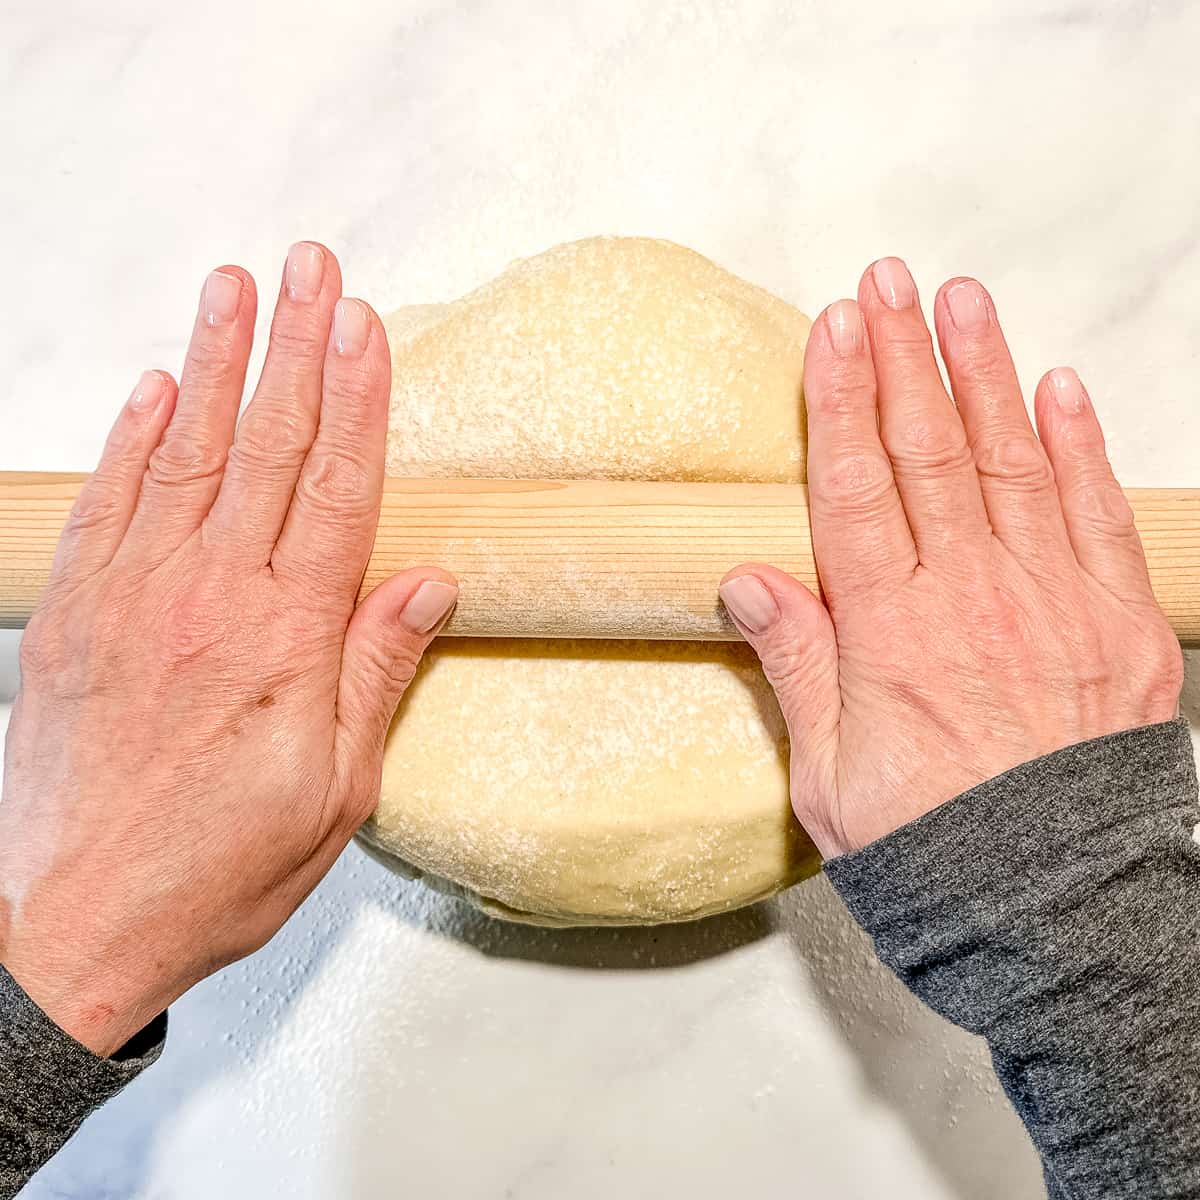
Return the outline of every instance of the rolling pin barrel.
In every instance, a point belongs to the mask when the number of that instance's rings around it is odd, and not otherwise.
[[[806,489],[801,485],[391,478],[386,483],[377,538],[363,586],[364,594],[393,572],[417,564],[436,564],[454,573],[461,583],[460,601],[444,633],[458,636],[734,640],[740,637],[719,603],[716,586],[726,571],[744,560],[770,562],[815,588],[816,576],[809,531]],[[0,474],[0,626],[19,627],[28,619],[47,581],[55,544],[85,475]],[[1200,644],[1200,490],[1129,490],[1157,596],[1183,644]]]

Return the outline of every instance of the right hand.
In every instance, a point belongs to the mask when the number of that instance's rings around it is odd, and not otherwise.
[[[900,259],[883,259],[865,273],[857,302],[839,300],[814,324],[805,360],[811,531],[825,603],[784,572],[756,563],[739,566],[722,581],[721,595],[774,685],[791,737],[791,790],[795,811],[825,858],[854,851],[1008,768],[1072,744],[1176,716],[1182,683],[1181,649],[1155,600],[1132,513],[1107,461],[1102,432],[1088,397],[1073,370],[1059,369],[1042,378],[1035,397],[1039,436],[1033,430],[990,296],[972,279],[951,280],[934,301],[935,323],[954,398],[943,387],[913,282]]]
[[[59,544],[48,589],[21,642],[22,685],[9,727],[0,818],[0,955],[17,982],[69,1035],[107,1056],[197,980],[264,944],[321,878],[378,800],[384,738],[397,703],[458,593],[452,577],[434,568],[414,568],[386,580],[355,610],[381,507],[391,364],[383,326],[365,302],[342,299],[338,262],[325,247],[301,242],[289,254],[261,379],[243,419],[236,423],[257,308],[253,280],[240,267],[223,268],[208,277],[179,386],[164,372],[147,372],[115,424],[98,468],[85,485]]]

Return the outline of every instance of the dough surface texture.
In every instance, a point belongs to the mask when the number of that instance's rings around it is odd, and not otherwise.
[[[816,871],[820,860],[790,812],[786,730],[753,652],[746,645],[444,638],[428,651],[388,736],[379,806],[359,834],[366,846],[392,864],[499,916],[547,924],[634,924],[684,920],[739,907]],[[673,243],[639,238],[596,238],[565,245],[515,264],[494,281],[452,304],[403,309],[385,320],[394,360],[387,470],[390,475],[800,482],[803,478],[802,356],[810,322],[791,306]]]

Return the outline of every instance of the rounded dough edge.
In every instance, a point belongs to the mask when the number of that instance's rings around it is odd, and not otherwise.
[[[390,474],[558,477],[791,480],[803,477],[802,352],[809,323],[796,309],[680,246],[648,239],[599,238],[562,246],[524,261],[456,303],[403,309],[384,320],[393,348],[393,385],[388,460]],[[653,923],[685,920],[740,907],[818,870],[820,860],[789,812],[785,740],[771,693],[747,647],[729,648],[740,662],[703,662],[704,651],[663,664],[664,644],[625,650],[628,682],[636,693],[656,692],[659,712],[639,714],[648,735],[667,740],[665,762],[647,762],[604,819],[593,810],[542,821],[546,790],[563,769],[560,759],[531,784],[535,801],[518,816],[510,803],[529,794],[530,781],[505,762],[503,746],[477,756],[491,763],[490,802],[479,806],[480,780],[464,776],[451,751],[434,752],[436,789],[412,762],[428,759],[420,736],[444,734],[469,759],[472,722],[462,714],[463,673],[454,669],[455,650],[432,649],[389,739],[381,806],[360,833],[362,843],[404,872],[473,902],[490,915],[548,925]],[[587,643],[564,656],[562,643],[506,643],[491,652],[501,671],[519,675],[537,661],[542,713],[575,708],[581,665],[605,658],[603,649]],[[748,697],[738,741],[721,728],[722,710],[697,712],[693,678],[735,708]],[[686,750],[697,760],[681,769],[670,741],[685,721],[712,730],[718,742]],[[727,798],[694,796],[695,779],[733,763]],[[544,727],[520,733],[535,757],[538,739],[562,736]],[[604,779],[614,768],[600,756],[591,766]],[[656,797],[690,797],[693,804],[661,803]],[[663,699],[663,686],[677,688],[677,705]],[[533,859],[512,852],[521,837]]]

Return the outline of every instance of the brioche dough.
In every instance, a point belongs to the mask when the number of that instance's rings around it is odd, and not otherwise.
[[[428,652],[401,706],[387,743],[380,803],[359,835],[370,848],[439,887],[465,896],[496,915],[548,924],[632,924],[683,920],[736,907],[769,894],[815,870],[819,859],[789,810],[786,729],[753,652],[741,644],[526,641],[445,638]],[[803,479],[802,353],[810,322],[791,306],[679,246],[649,239],[597,238],[562,246],[513,266],[493,282],[451,305],[402,310],[385,321],[394,357],[387,472],[394,475],[772,481]]]

